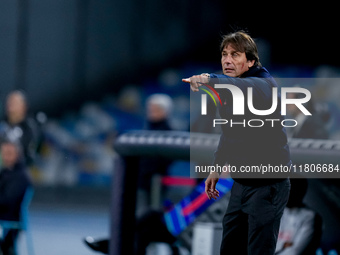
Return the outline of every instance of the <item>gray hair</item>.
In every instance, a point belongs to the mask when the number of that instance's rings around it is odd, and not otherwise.
[[[170,96],[169,96],[165,94],[157,93],[158,94],[154,94],[148,97],[146,101],[147,104],[153,104],[157,105],[163,109],[166,113],[168,115],[171,113],[173,105],[173,101]]]
[[[6,101],[8,100],[10,96],[16,95],[20,96],[22,100],[23,100],[26,105],[27,105],[28,101],[27,102],[27,97],[24,91],[20,90],[13,90],[15,91],[11,91],[6,97]]]

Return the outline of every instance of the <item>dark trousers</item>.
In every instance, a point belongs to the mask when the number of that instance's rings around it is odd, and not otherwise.
[[[290,185],[289,178],[274,184],[256,187],[243,185],[235,181],[232,188],[229,204],[223,220],[223,237],[221,247],[221,255],[274,255],[281,218],[289,197]]]
[[[17,230],[9,230],[5,236],[3,240],[0,241],[0,247],[1,251],[0,254],[5,255],[15,255],[16,253],[16,249],[15,244],[19,231]]]

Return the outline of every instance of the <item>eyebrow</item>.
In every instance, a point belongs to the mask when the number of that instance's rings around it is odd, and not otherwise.
[[[242,52],[235,50],[234,50],[230,52],[230,54],[237,53],[242,53]],[[227,50],[223,50],[222,53],[228,53]]]

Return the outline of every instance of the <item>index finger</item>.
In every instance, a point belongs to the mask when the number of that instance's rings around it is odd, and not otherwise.
[[[190,83],[191,81],[191,79],[189,78],[183,78],[182,81],[186,83]]]

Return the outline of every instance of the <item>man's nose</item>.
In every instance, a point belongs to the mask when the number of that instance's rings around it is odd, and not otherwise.
[[[232,59],[230,55],[227,55],[224,59],[223,63],[228,64],[232,63]]]

